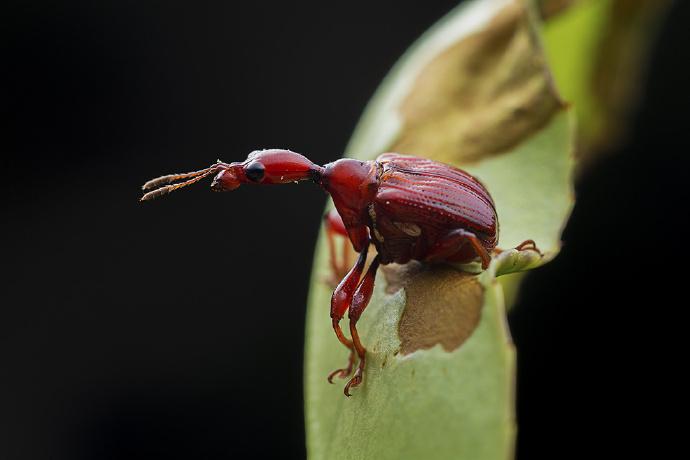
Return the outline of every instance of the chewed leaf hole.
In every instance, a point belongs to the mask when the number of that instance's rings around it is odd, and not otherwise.
[[[398,287],[404,287],[406,294],[406,305],[399,323],[398,332],[401,344],[401,354],[406,355],[418,350],[431,348],[439,344],[448,352],[455,350],[469,338],[479,323],[484,297],[484,291],[476,276],[447,266],[426,267],[418,265],[414,267],[400,266],[387,267],[385,274],[391,289],[391,282]]]

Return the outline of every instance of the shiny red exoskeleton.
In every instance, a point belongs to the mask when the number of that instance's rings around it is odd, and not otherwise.
[[[370,300],[378,266],[394,262],[401,264],[414,260],[430,263],[452,262],[463,263],[479,259],[483,269],[487,269],[498,240],[498,221],[494,203],[485,187],[471,175],[454,167],[422,158],[389,153],[381,155],[374,161],[343,159],[321,166],[315,164],[300,154],[286,150],[272,149],[252,152],[244,162],[230,163],[218,162],[208,168],[191,173],[167,175],[147,182],[142,188],[147,192],[141,200],[150,200],[215,174],[211,188],[216,191],[234,190],[243,183],[264,184],[281,184],[310,179],[330,194],[341,219],[326,219],[332,231],[346,234],[359,256],[354,265],[336,287],[331,300],[332,325],[337,337],[351,351],[347,367],[335,371],[327,377],[330,382],[335,376],[348,377],[352,372],[357,357],[360,363],[343,391],[350,397],[350,389],[361,383],[366,362],[366,351],[357,332],[356,324]],[[348,310],[351,339],[346,338],[340,327],[340,321]],[[368,249],[372,243],[378,252],[365,272]],[[518,247],[536,249],[533,241],[529,240]]]

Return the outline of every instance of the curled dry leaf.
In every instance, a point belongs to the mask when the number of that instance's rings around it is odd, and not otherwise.
[[[457,42],[434,58],[418,75],[414,84],[414,90],[407,95],[400,107],[403,123],[399,136],[392,146],[393,151],[425,156],[449,163],[470,163],[487,156],[507,151],[538,131],[564,106],[553,85],[526,7],[516,1],[500,10],[485,28]]]

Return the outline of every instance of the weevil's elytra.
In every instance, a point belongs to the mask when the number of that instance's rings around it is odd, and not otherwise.
[[[226,163],[220,161],[203,170],[188,173],[163,176],[145,183],[142,201],[154,199],[213,175],[212,190],[217,191],[231,191],[243,184],[281,184],[311,180],[331,195],[337,214],[326,219],[329,246],[333,252],[335,234],[341,234],[348,238],[359,257],[334,290],[331,300],[332,327],[339,341],[351,351],[346,367],[331,373],[328,378],[352,376],[344,388],[345,395],[350,396],[350,390],[361,384],[366,366],[366,352],[356,326],[372,295],[378,266],[392,263],[405,264],[412,260],[430,264],[449,262],[465,263],[479,258],[483,269],[487,269],[498,240],[498,220],[493,200],[484,186],[471,175],[455,167],[421,158],[393,153],[382,154],[374,161],[343,159],[321,166],[315,164],[302,155],[288,150],[271,149],[252,152],[244,162]],[[343,332],[339,323],[348,311],[350,339]],[[368,248],[373,244],[377,253],[365,272]],[[529,240],[518,247],[537,251],[533,242]],[[332,263],[334,271],[339,267]]]

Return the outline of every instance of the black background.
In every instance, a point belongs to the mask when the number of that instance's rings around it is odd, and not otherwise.
[[[409,44],[456,3],[397,1],[332,3],[252,3],[103,1],[79,3],[21,2],[3,6],[4,111],[9,115],[2,138],[3,266],[0,318],[0,459],[84,459],[277,457],[305,457],[301,380],[305,305],[312,253],[326,196],[311,184],[278,188],[243,187],[231,194],[212,194],[202,185],[145,206],[138,203],[140,183],[158,174],[202,168],[216,159],[241,160],[254,148],[289,147],[322,164],[339,157],[363,108],[384,75]],[[648,404],[640,384],[659,360],[644,343],[650,333],[667,327],[674,273],[668,266],[677,255],[687,213],[688,91],[688,6],[678,2],[653,50],[651,72],[630,140],[578,183],[578,204],[564,235],[565,247],[556,261],[530,274],[510,322],[518,349],[518,458],[587,456],[594,447],[615,453],[637,443],[627,430],[616,434],[615,427],[649,423],[637,414]]]

